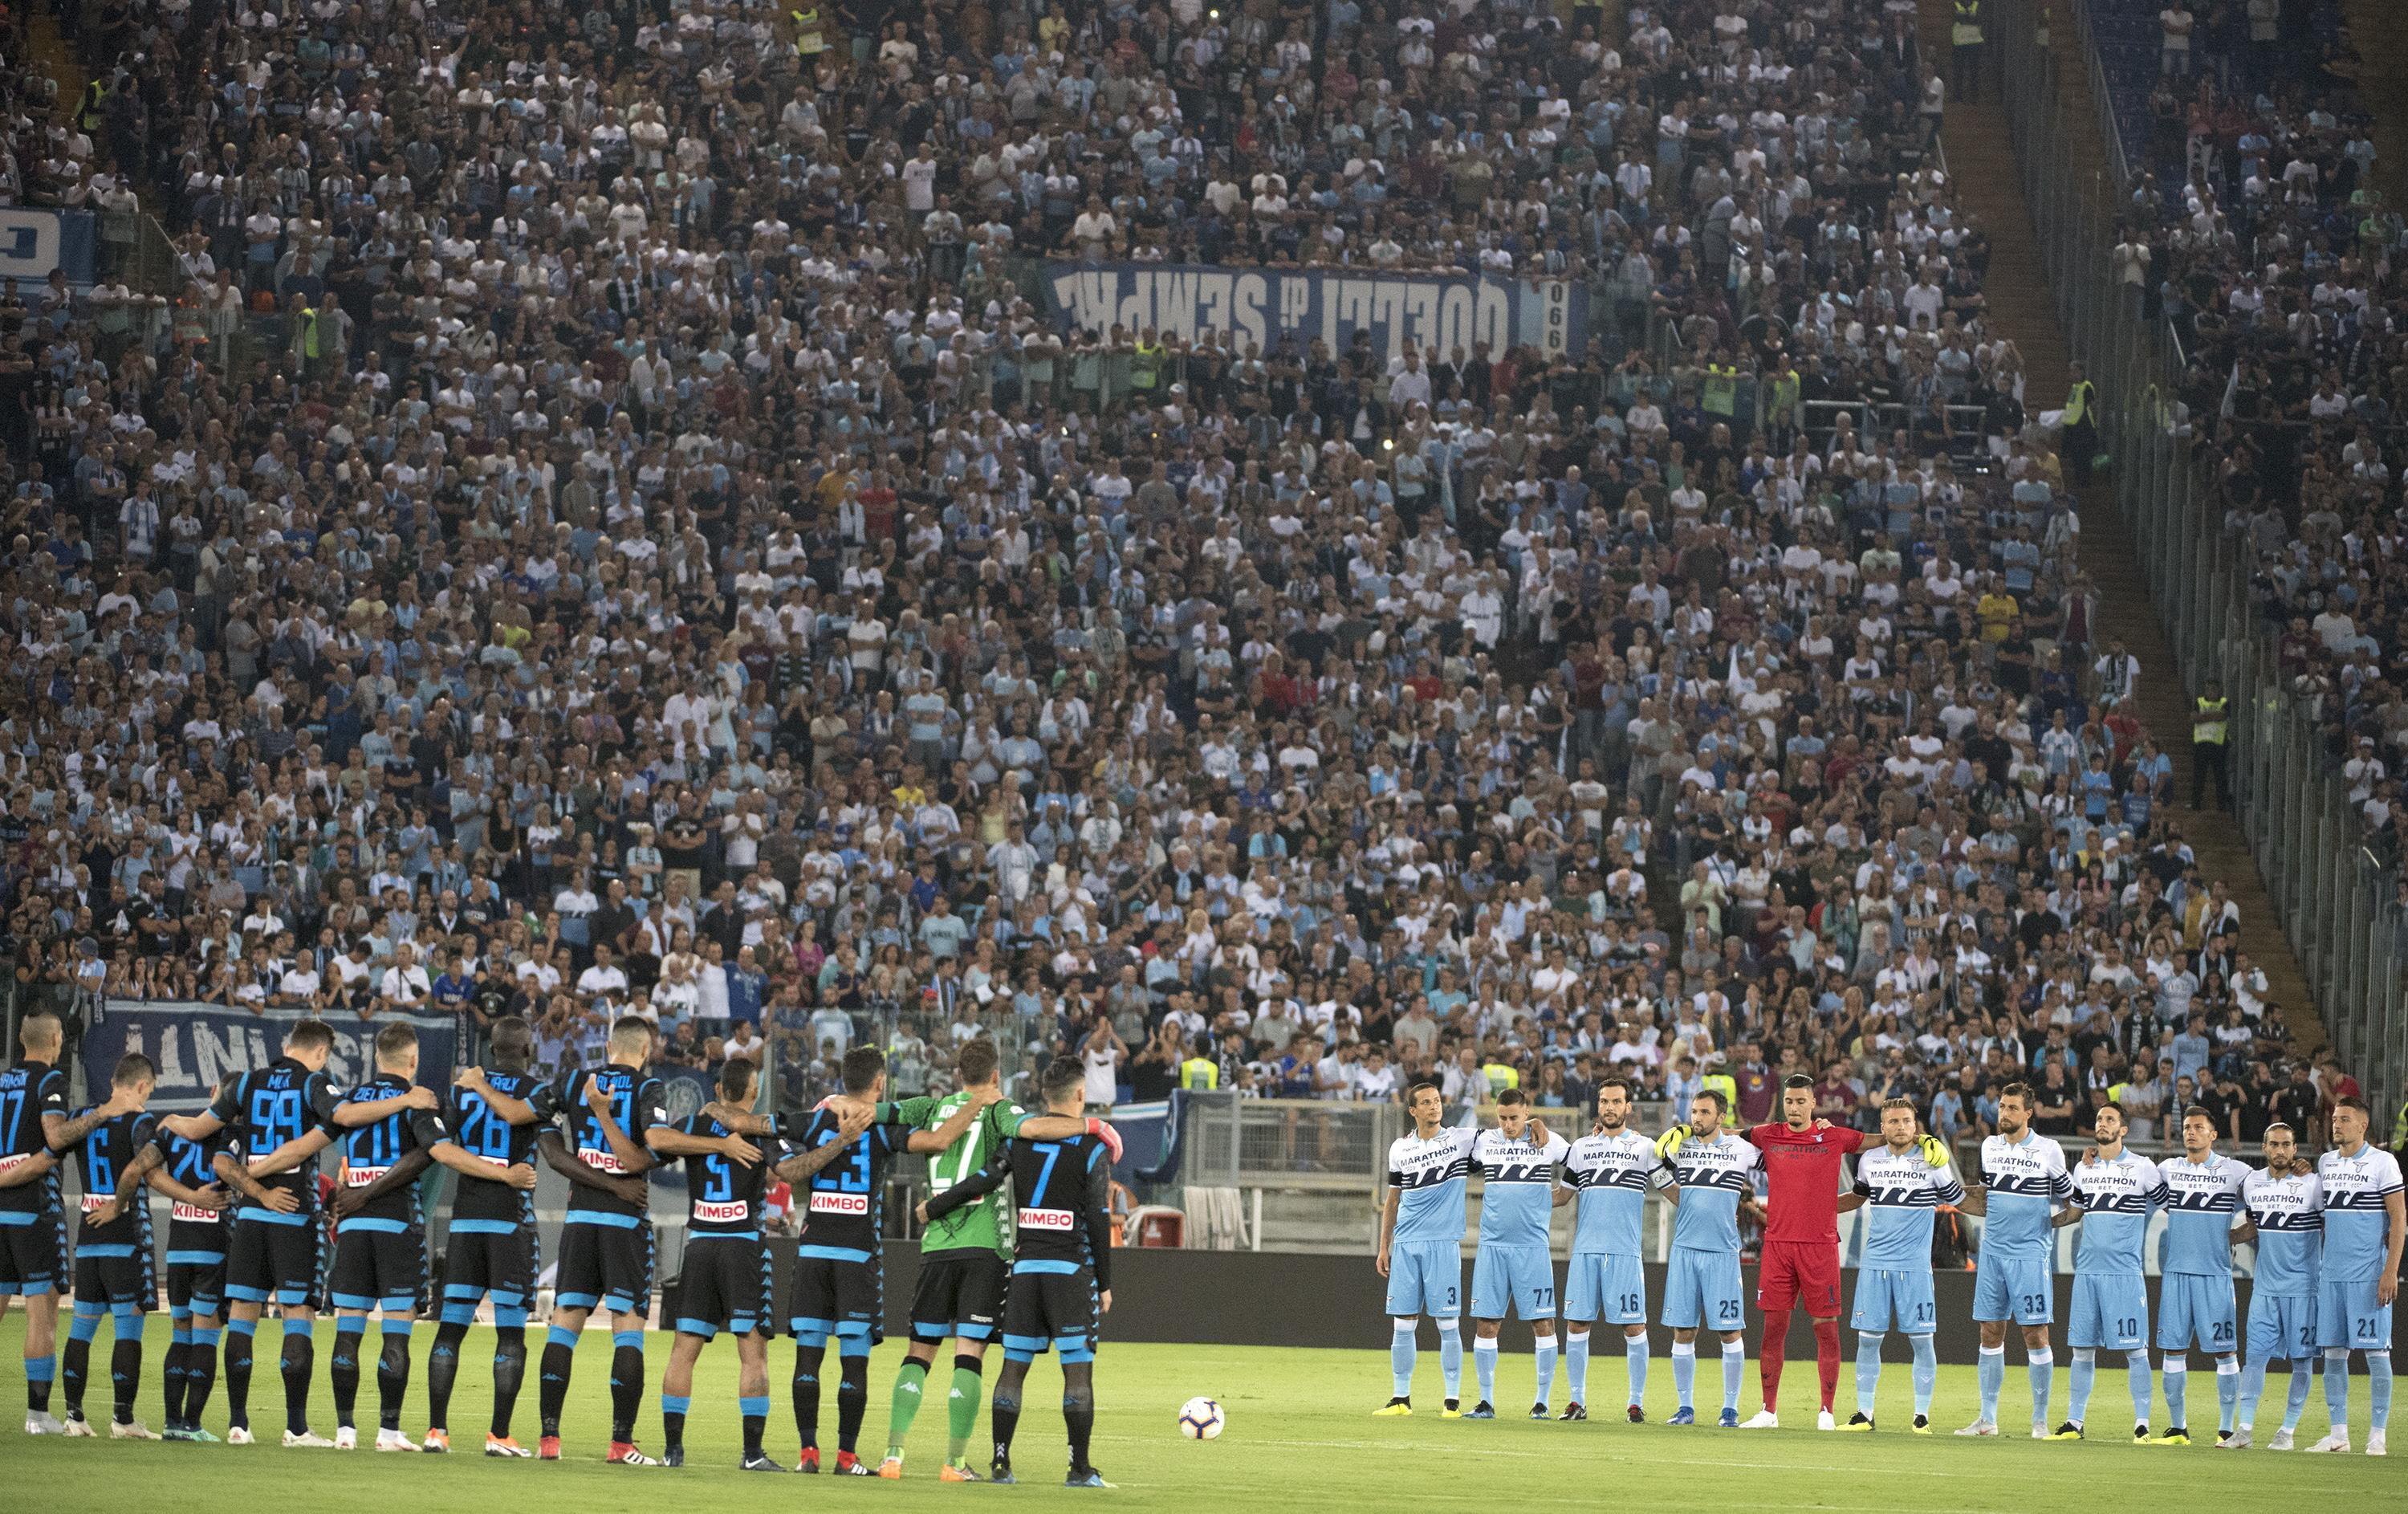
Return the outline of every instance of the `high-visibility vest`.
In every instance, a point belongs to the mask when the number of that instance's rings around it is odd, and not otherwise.
[[[1701,407],[1707,413],[1727,417],[1734,413],[1737,377],[1739,370],[1734,367],[1709,364],[1702,385]]]
[[[94,78],[88,80],[76,119],[79,128],[87,132],[97,131],[102,122],[101,108],[108,93],[108,85],[104,80]]]
[[[315,308],[305,306],[300,314],[303,357],[315,358],[322,356],[320,311]]]
[[[1210,1090],[1217,1088],[1219,1079],[1218,1063],[1210,1058],[1199,1056],[1189,1058],[1181,1064],[1179,1087],[1191,1090]]]
[[[1978,45],[1985,40],[1979,19],[1980,0],[1954,0],[1954,23],[1952,29],[1952,41],[1956,46]]]
[[[826,50],[819,8],[813,7],[792,9],[789,16],[796,29],[795,46],[799,56],[807,59],[817,55]]]
[[[1520,1078],[1518,1070],[1510,1064],[1499,1062],[1492,1062],[1484,1065],[1482,1071],[1487,1081],[1491,1096],[1510,1089],[1519,1088]]]
[[[2220,745],[2226,742],[2226,717],[2228,699],[2221,698],[2212,699],[2202,697],[2197,699],[2192,727],[2192,739],[2195,743],[2203,743]]]
[[[1706,1089],[1722,1091],[1726,1100],[1726,1110],[1737,1111],[1738,1089],[1736,1080],[1732,1075],[1723,1073],[1709,1073],[1700,1079],[1700,1087]]]
[[[2083,424],[2088,414],[2095,392],[2093,384],[2086,379],[2072,385],[2063,413],[2063,424],[2068,426]]]

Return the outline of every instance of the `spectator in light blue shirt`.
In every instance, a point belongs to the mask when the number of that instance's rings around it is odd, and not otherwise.
[[[2185,1030],[2172,1037],[2168,1059],[2173,1076],[2178,1080],[2185,1077],[2199,1079],[2211,1061],[2214,1052],[2212,1041],[2205,1032],[2203,1017],[2193,1014],[2188,1019]]]

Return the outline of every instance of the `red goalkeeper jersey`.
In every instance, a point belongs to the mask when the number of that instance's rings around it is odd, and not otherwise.
[[[1767,1179],[1769,1218],[1765,1234],[1767,1242],[1837,1243],[1837,1200],[1844,1158],[1856,1152],[1865,1141],[1862,1132],[1838,1127],[1794,1132],[1782,1122],[1756,1125],[1746,1132],[1746,1138],[1762,1152]]]

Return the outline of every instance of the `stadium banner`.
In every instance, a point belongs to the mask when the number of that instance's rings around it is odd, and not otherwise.
[[[263,1012],[197,1002],[111,999],[83,1035],[79,1050],[93,1087],[102,1087],[121,1056],[136,1052],[150,1057],[158,1069],[158,1084],[149,1107],[158,1113],[190,1113],[205,1109],[223,1077],[265,1067],[280,1055],[286,1031],[306,1016],[293,1009],[272,1009]],[[398,1020],[418,1030],[420,1048],[419,1083],[440,1090],[450,1085],[456,1055],[457,1021],[453,1016],[380,1016],[367,1022],[349,1014],[332,1020],[336,1042],[326,1070],[339,1089],[350,1089],[373,1071],[373,1039],[385,1026]]]
[[[1391,360],[1401,353],[1406,339],[1443,356],[1459,347],[1468,357],[1481,342],[1497,357],[1512,346],[1531,345],[1551,355],[1585,350],[1588,288],[1568,279],[1525,279],[1492,275],[1386,273],[1115,262],[1050,261],[1042,281],[1048,312],[1062,330],[1107,334],[1116,324],[1134,335],[1148,327],[1189,341],[1206,330],[1230,331],[1267,353],[1283,338],[1299,348],[1317,338],[1335,353],[1344,351],[1357,331],[1369,331],[1375,354]]]
[[[96,214],[88,210],[60,210],[21,207],[0,208],[0,275],[35,284],[46,280],[53,269],[63,269],[70,284],[90,286],[95,280]]]
[[[1124,1142],[1123,1153],[1114,1164],[1113,1176],[1124,1183],[1140,1182],[1141,1174],[1161,1164],[1172,1142],[1175,1101],[1168,1100],[1123,1104],[1112,1108],[1107,1117]]]

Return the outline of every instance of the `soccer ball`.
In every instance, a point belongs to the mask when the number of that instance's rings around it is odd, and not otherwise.
[[[1210,1440],[1219,1437],[1225,1426],[1225,1417],[1221,1405],[1211,1397],[1197,1396],[1189,1400],[1182,1406],[1178,1421],[1181,1434],[1188,1439]]]

